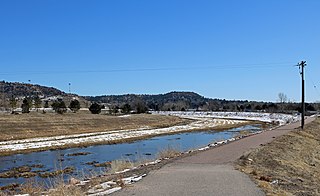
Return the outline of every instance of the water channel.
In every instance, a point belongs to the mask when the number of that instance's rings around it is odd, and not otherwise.
[[[152,160],[156,158],[158,152],[163,149],[170,147],[174,148],[182,152],[203,147],[211,143],[236,137],[242,131],[256,132],[261,130],[261,124],[256,124],[254,125],[248,125],[217,132],[213,130],[195,132],[181,133],[171,135],[159,136],[154,137],[129,143],[125,143],[109,145],[100,145],[83,148],[73,148],[62,150],[46,151],[0,157],[0,173],[7,172],[14,168],[18,168],[22,166],[28,166],[32,168],[30,172],[50,172],[68,167],[69,166],[74,167],[75,169],[71,176],[82,175],[88,173],[94,173],[105,172],[105,167],[96,167],[94,164],[102,163],[114,160],[125,159],[133,161],[144,159]],[[9,184],[16,183],[20,184],[26,181],[26,178],[19,177],[1,178],[0,176],[0,186],[4,186]],[[39,181],[46,181],[47,179],[38,176],[34,178]]]

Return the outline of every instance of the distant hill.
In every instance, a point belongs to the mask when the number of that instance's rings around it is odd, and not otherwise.
[[[89,96],[84,98],[92,102],[97,102],[102,104],[106,104],[110,107],[120,107],[125,104],[129,104],[134,107],[136,102],[144,103],[148,109],[152,110],[171,111],[197,110],[206,111],[254,111],[277,112],[286,112],[291,113],[299,110],[299,103],[283,103],[261,102],[242,100],[232,100],[218,99],[206,98],[194,92],[170,92],[165,94],[151,95],[138,95],[134,94],[118,95]],[[317,110],[320,108],[320,104],[306,104],[306,110],[311,111]]]
[[[75,94],[69,94],[62,91],[56,88],[43,86],[34,84],[23,83],[15,82],[10,82],[0,81],[0,107],[8,107],[9,105],[9,99],[13,98],[17,99],[18,103],[17,106],[20,106],[23,98],[26,97],[34,97],[39,96],[43,101],[44,103],[44,100],[49,100],[49,103],[50,102],[58,97],[62,98],[67,104],[69,103],[71,99],[76,98],[78,99],[83,107],[87,107],[87,101],[82,97]]]
[[[141,99],[147,103],[161,104],[169,102],[173,102],[184,101],[198,105],[200,102],[207,101],[208,99],[196,93],[192,92],[170,92],[170,93],[154,95],[138,95],[134,94],[118,95],[112,95],[94,96],[90,96],[84,97],[88,100],[98,102],[102,102],[114,104],[118,104],[130,102],[134,101],[136,99]]]
[[[18,97],[33,96],[42,96],[46,97],[57,96],[64,96],[67,94],[66,93],[62,91],[52,87],[49,87],[32,84],[25,83],[11,82],[7,82],[1,81],[0,84],[0,93],[3,94],[4,92],[5,97],[8,98],[12,96]]]
[[[197,109],[203,105],[207,105],[209,101],[214,100],[212,99],[206,98],[196,93],[192,92],[170,92],[165,94],[151,95],[138,95],[134,94],[118,95],[108,95],[98,96],[92,97],[94,96],[90,96],[84,97],[88,100],[92,102],[106,103],[108,104],[120,106],[126,103],[130,104],[134,104],[137,100],[142,101],[146,104],[149,109],[158,110],[174,110],[193,109]]]

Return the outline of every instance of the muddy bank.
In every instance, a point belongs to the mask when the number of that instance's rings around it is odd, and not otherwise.
[[[48,171],[50,170],[37,170],[44,167],[44,166],[40,164],[38,165],[24,165],[19,167],[15,167],[8,170],[0,173],[0,178],[31,178],[37,176],[44,178],[53,177],[55,177],[62,174],[72,174],[74,170],[74,167],[70,167],[70,166],[60,170],[56,170],[51,172]]]

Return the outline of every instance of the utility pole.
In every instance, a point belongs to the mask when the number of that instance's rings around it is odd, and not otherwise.
[[[71,94],[71,83],[69,83],[69,94]]]
[[[301,116],[301,127],[303,130],[304,126],[305,110],[305,96],[304,81],[305,83],[304,78],[304,68],[307,64],[306,65],[306,61],[302,61],[296,66],[299,66],[300,74],[301,74],[302,84],[302,96],[301,100],[302,98],[301,109],[302,109]]]

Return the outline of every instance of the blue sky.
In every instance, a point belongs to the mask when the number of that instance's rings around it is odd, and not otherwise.
[[[211,0],[205,1],[183,0],[179,1],[169,0],[154,1],[144,0],[129,1],[119,0],[88,1],[78,0],[71,1],[44,0],[0,0],[0,80],[26,82],[54,87],[67,91],[70,82],[72,92],[82,95],[122,94],[130,93],[147,94],[157,94],[172,91],[194,91],[206,97],[228,99],[276,101],[279,92],[284,92],[292,101],[300,101],[300,77],[298,68],[294,66],[302,60],[307,60],[306,75],[306,101],[320,101],[320,36],[320,1],[316,0]]]

